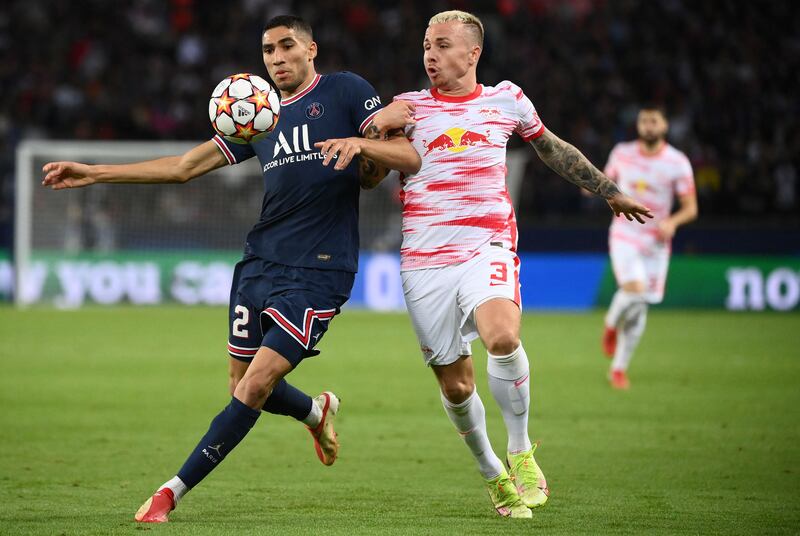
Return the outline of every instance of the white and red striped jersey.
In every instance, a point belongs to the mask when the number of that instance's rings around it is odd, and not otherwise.
[[[631,242],[641,249],[649,249],[658,239],[657,233],[658,223],[671,215],[674,197],[692,194],[695,190],[693,171],[688,157],[684,153],[666,143],[657,154],[649,155],[642,152],[638,141],[618,143],[612,150],[605,168],[605,174],[619,185],[622,191],[651,209],[654,218],[645,220],[645,224],[627,220],[624,216],[614,217],[610,229],[610,238]]]
[[[518,133],[526,142],[544,133],[544,126],[531,102],[519,87],[508,81],[504,81],[493,87],[480,85],[469,95],[458,97],[443,96],[435,89],[404,93],[394,98],[415,104],[415,124],[406,130],[407,137],[422,157],[422,165],[418,173],[401,177],[403,211],[401,265],[403,271],[444,266],[464,262],[475,256],[481,247],[490,243],[497,243],[512,250],[516,250],[517,234],[515,215],[506,187],[506,143],[513,133]]]

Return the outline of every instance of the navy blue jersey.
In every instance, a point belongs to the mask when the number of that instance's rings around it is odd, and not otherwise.
[[[368,82],[353,73],[342,72],[326,75],[317,75],[309,86],[281,103],[280,118],[276,128],[266,137],[250,144],[234,144],[217,135],[212,139],[232,165],[257,155],[263,171],[265,191],[260,218],[247,237],[245,256],[251,255],[289,266],[357,272],[358,259],[358,203],[360,190],[357,158],[343,171],[334,170],[335,159],[327,166],[322,165],[323,156],[313,144],[327,139],[360,136],[381,107],[377,92]]]

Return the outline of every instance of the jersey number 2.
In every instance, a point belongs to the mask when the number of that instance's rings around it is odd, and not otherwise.
[[[245,306],[237,305],[234,310],[237,316],[234,320],[232,326],[232,334],[237,337],[244,338],[248,338],[248,330],[243,327],[247,325],[249,321],[249,311]]]

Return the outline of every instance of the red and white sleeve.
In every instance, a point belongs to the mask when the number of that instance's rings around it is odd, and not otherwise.
[[[528,142],[540,136],[544,133],[545,129],[544,125],[531,101],[518,86],[511,84],[511,89],[514,94],[515,102],[515,109],[518,123],[515,131],[522,137],[524,141]]]
[[[684,156],[678,169],[678,173],[674,184],[674,188],[676,195],[681,196],[693,194],[695,191],[695,185],[693,171],[691,164],[688,158]]]

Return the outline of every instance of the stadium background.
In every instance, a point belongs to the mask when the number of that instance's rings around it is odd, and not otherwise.
[[[209,89],[231,72],[264,73],[257,41],[265,18],[293,10],[311,21],[319,47],[318,71],[353,70],[373,82],[385,102],[399,92],[428,85],[421,64],[420,40],[429,12],[450,7],[471,9],[482,16],[488,33],[478,76],[487,84],[511,78],[526,90],[549,128],[574,144],[601,167],[614,143],[634,137],[634,116],[641,102],[663,103],[670,112],[670,141],[689,155],[695,169],[701,217],[698,222],[680,230],[674,242],[675,260],[665,305],[792,310],[800,303],[800,206],[798,186],[800,143],[796,73],[800,70],[800,42],[793,30],[800,21],[799,9],[791,2],[573,1],[423,2],[277,2],[242,0],[221,11],[216,3],[191,0],[126,2],[9,1],[0,15],[0,79],[4,97],[0,103],[0,193],[0,251],[6,251],[0,269],[0,295],[9,299],[13,280],[9,261],[13,238],[15,151],[22,140],[202,140],[212,135],[205,113]],[[55,198],[37,189],[34,207],[41,247],[58,257],[65,254],[95,263],[114,252],[173,250],[206,268],[216,258],[206,252],[231,251],[225,262],[235,262],[243,235],[258,211],[257,181],[233,183],[196,192],[75,193],[70,207],[50,207]],[[523,286],[526,307],[584,308],[605,304],[614,285],[605,254],[609,212],[602,201],[581,196],[577,189],[555,175],[516,139],[510,146],[525,174],[513,189],[520,229],[520,250],[527,255]],[[396,252],[399,241],[397,183],[388,179],[379,191],[362,196],[362,248],[367,252]],[[351,304],[382,308],[402,308],[396,279],[386,279],[393,269],[381,257],[380,272],[370,278],[364,269]],[[58,278],[52,260],[47,260],[51,302],[71,305]],[[163,300],[179,299],[167,289],[176,276],[166,259],[158,258]],[[147,302],[118,289],[112,280],[109,301]],[[591,280],[592,284],[573,286],[578,279]]]

